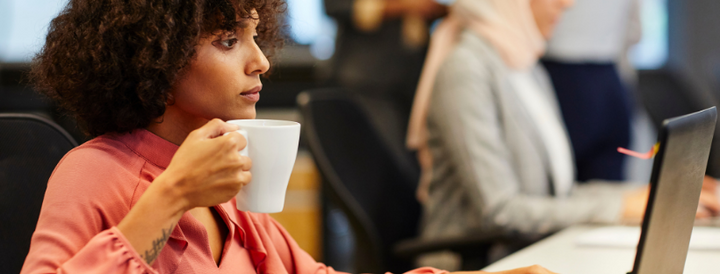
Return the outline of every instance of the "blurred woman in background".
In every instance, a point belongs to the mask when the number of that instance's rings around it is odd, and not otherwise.
[[[572,4],[573,0],[457,0],[451,8],[449,17],[437,29],[432,38],[428,56],[416,95],[409,127],[408,146],[417,150],[423,173],[418,195],[425,209],[422,237],[430,239],[484,233],[518,234],[533,237],[556,231],[576,223],[617,223],[624,220],[640,221],[647,199],[647,188],[636,189],[632,187],[600,182],[577,185],[574,180],[573,153],[548,77],[538,64],[538,58],[544,53],[544,46],[562,12]],[[702,195],[707,198],[698,216],[716,214],[719,207],[714,193],[707,192]]]

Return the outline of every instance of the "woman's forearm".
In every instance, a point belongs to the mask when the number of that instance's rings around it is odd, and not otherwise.
[[[160,253],[179,220],[187,209],[182,198],[171,188],[167,187],[163,182],[164,179],[162,175],[155,180],[129,212],[117,226],[132,246],[149,265],[155,260]]]

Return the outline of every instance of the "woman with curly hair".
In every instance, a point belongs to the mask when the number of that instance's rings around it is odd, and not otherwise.
[[[280,23],[285,6],[282,0],[203,0],[181,1],[157,0],[72,0],[51,24],[44,48],[37,57],[31,74],[38,88],[56,100],[76,118],[84,131],[95,138],[69,152],[59,163],[49,181],[39,220],[22,273],[335,273],[333,269],[315,261],[301,249],[286,231],[268,215],[236,210],[233,197],[250,179],[251,160],[237,152],[247,145],[237,127],[222,121],[255,117],[255,106],[262,86],[259,77],[270,69],[267,57],[281,44]],[[444,273],[432,268],[419,268],[412,273]],[[545,271],[537,266],[512,272]]]

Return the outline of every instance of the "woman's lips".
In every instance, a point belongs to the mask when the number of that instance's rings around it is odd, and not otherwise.
[[[259,93],[262,88],[262,86],[258,86],[248,91],[242,92],[243,93],[239,94],[249,101],[254,102],[255,102],[259,101],[260,97]]]

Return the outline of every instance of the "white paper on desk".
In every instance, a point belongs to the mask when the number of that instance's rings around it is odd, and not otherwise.
[[[640,227],[620,226],[611,226],[607,227],[603,227],[591,230],[578,236],[575,241],[577,246],[598,247],[636,248],[639,241],[640,233]],[[689,249],[694,250],[720,250],[720,228],[710,227],[694,227],[690,243]]]

